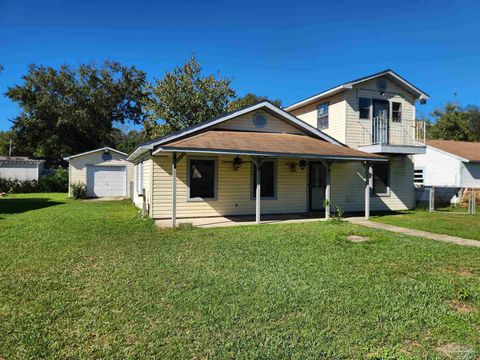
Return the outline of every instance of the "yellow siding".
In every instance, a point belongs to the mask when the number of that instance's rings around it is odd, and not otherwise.
[[[233,156],[218,156],[218,193],[217,200],[196,201],[192,202],[187,201],[187,157],[183,158],[179,163],[177,167],[177,217],[200,217],[207,216],[255,214],[255,200],[251,199],[251,163],[245,163],[235,172],[232,167]],[[277,161],[277,200],[262,200],[262,214],[287,213],[304,213],[307,209],[307,171],[297,168],[296,172],[291,172],[289,164],[293,160],[280,157]],[[172,189],[171,168],[172,161],[170,156],[156,156],[153,163],[154,175],[153,200],[153,218],[171,218]],[[243,161],[248,159],[244,156]]]
[[[377,79],[375,79],[355,85],[353,89],[347,91],[345,96],[346,102],[346,144],[352,147],[357,147],[363,145],[371,144],[371,129],[372,125],[371,120],[363,119],[359,119],[358,102],[358,98],[363,97],[393,101],[402,103],[402,121],[399,123],[394,123],[390,121],[390,143],[397,145],[413,145],[414,139],[415,113],[415,104],[413,96],[403,89],[391,81],[386,79],[387,83],[387,89],[385,95],[381,96],[376,86]]]
[[[365,201],[365,167],[359,162],[354,162],[342,163],[338,162],[333,165],[331,173],[331,182],[332,204],[341,206],[346,211],[364,211]],[[401,210],[410,209],[415,206],[415,198],[413,180],[413,163],[410,157],[392,157],[390,160],[390,195],[381,197],[371,196],[371,211],[392,210]]]
[[[345,142],[345,135],[346,131],[345,127],[346,105],[344,99],[344,94],[339,94],[308,105],[299,109],[291,111],[292,114],[317,129],[317,107],[320,103],[329,102],[329,127],[321,130],[341,142]]]
[[[231,120],[229,120],[218,125],[214,128],[221,129],[249,131],[272,132],[279,133],[284,133],[303,134],[304,132],[282,120],[277,118],[273,116],[268,113],[260,111],[255,111],[237,117]],[[267,125],[263,128],[258,128],[254,125],[253,120],[253,116],[259,112],[266,116],[267,120]]]
[[[103,151],[93,153],[74,158],[69,161],[69,196],[71,196],[71,190],[70,185],[79,182],[85,184],[87,183],[87,165],[106,166],[125,166],[127,170],[127,195],[130,196],[133,188],[133,164],[125,159],[125,156],[119,154],[114,152],[109,152],[112,156],[112,160],[104,161],[102,158]]]

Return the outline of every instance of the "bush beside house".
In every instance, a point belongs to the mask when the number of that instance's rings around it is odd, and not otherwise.
[[[11,193],[26,193],[59,192],[68,192],[68,171],[63,168],[54,169],[54,170],[48,175],[41,175],[38,181],[34,180],[28,180],[20,181],[22,180],[0,178],[0,192]]]

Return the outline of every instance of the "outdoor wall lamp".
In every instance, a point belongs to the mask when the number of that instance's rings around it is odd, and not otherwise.
[[[242,163],[242,161],[240,157],[238,156],[234,158],[233,163],[233,170],[236,171],[239,169]]]
[[[304,170],[306,168],[307,162],[303,159],[299,161],[299,166],[301,170]]]

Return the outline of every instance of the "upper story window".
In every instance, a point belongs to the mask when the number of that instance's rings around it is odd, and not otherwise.
[[[317,106],[317,128],[320,129],[324,129],[329,127],[329,103],[327,102],[321,104]]]
[[[276,166],[275,161],[264,161],[260,167],[260,171],[261,199],[274,199],[276,196]],[[256,198],[256,167],[254,164],[252,167],[252,198]]]
[[[370,108],[371,102],[369,98],[359,98],[359,118],[362,119],[370,119]]]
[[[188,174],[189,196],[189,200],[216,199],[216,162],[215,158],[198,159],[192,158],[188,162]]]
[[[402,114],[402,104],[398,102],[392,102],[392,121],[395,122],[401,122]]]

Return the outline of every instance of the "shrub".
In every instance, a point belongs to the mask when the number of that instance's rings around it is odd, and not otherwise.
[[[41,176],[38,183],[39,192],[68,192],[68,171],[60,167],[52,171],[50,175],[45,176]]]
[[[0,178],[0,192],[13,193],[27,193],[38,192],[38,182],[34,180],[28,180],[22,181],[14,179],[10,179]]]
[[[87,194],[87,188],[86,184],[80,182],[76,182],[76,183],[71,184],[71,189],[73,198],[76,199],[82,199],[86,198]]]

